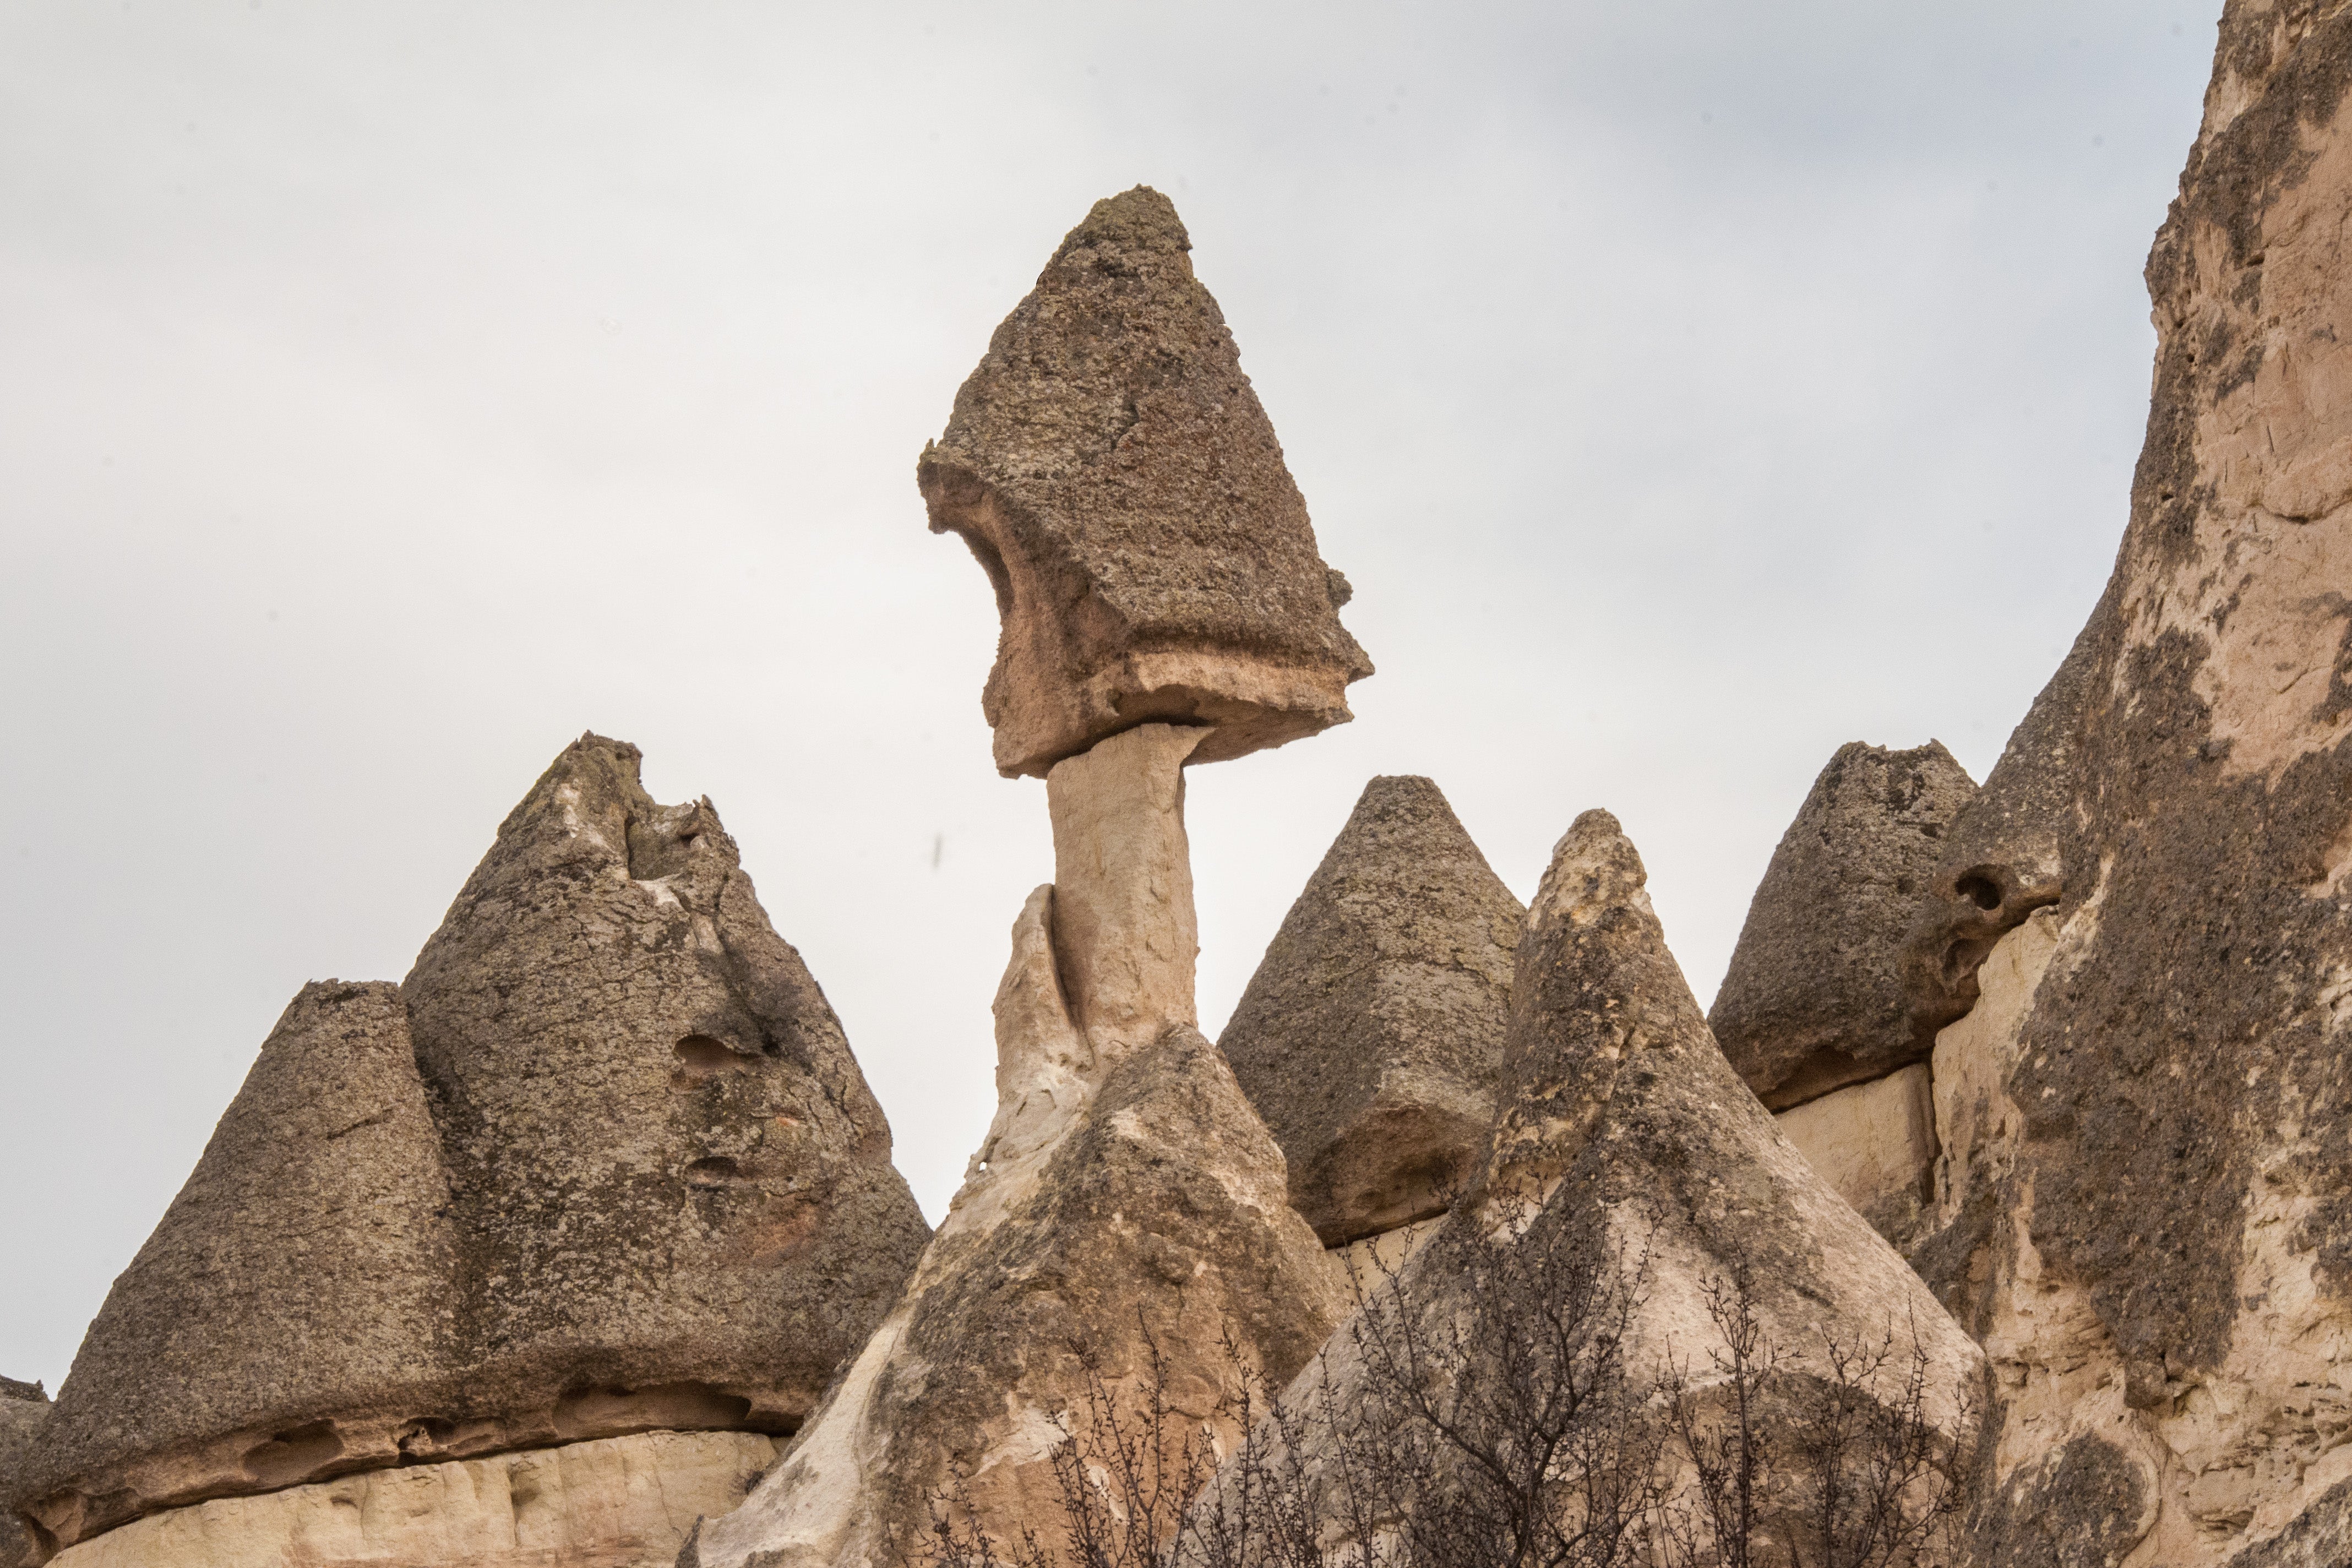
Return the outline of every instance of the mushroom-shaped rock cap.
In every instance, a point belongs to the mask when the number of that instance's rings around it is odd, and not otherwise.
[[[1711,1010],[1710,1024],[1726,1055],[1755,1092],[1775,1110],[1801,1102],[1850,1083],[1884,1076],[1929,1054],[1933,1033],[1916,1029],[1906,997],[1902,960],[1906,935],[1927,897],[1949,828],[1978,791],[1972,780],[1939,742],[1902,752],[1849,742],[1825,766],[1771,857]]]
[[[1064,240],[1030,293],[996,331],[983,361],[961,388],[945,434],[924,450],[917,472],[933,530],[963,536],[992,580],[1003,624],[998,658],[982,697],[1004,775],[1035,775],[1112,733],[1155,720],[1214,725],[1192,761],[1223,760],[1313,733],[1350,718],[1343,690],[1372,668],[1336,616],[1349,590],[1320,559],[1307,510],[1214,299],[1192,276],[1186,231],[1167,197],[1143,186],[1100,202]]]
[[[1224,1030],[1219,1045],[1287,1158],[1291,1202],[1331,1247],[1443,1213],[1489,1129],[1507,1019],[1513,960],[1524,910],[1469,837],[1434,783],[1422,776],[1389,776],[1371,779],[1344,827],[1285,920]]]

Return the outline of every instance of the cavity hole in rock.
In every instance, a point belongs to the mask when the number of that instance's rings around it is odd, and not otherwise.
[[[1999,885],[1983,871],[1971,871],[1962,876],[1956,881],[1955,891],[1982,910],[1990,911],[2000,908],[2003,897]]]
[[[690,1078],[699,1080],[725,1072],[744,1070],[745,1063],[742,1056],[714,1037],[699,1034],[690,1034],[678,1040],[673,1047],[675,1055]]]
[[[606,1387],[577,1390],[560,1398],[554,1413],[558,1432],[568,1440],[656,1429],[700,1430],[740,1428],[751,1417],[751,1401],[701,1383],[687,1382],[632,1389]]]
[[[341,1455],[344,1448],[332,1421],[320,1421],[285,1431],[247,1451],[242,1461],[248,1475],[267,1486],[282,1487],[310,1478],[318,1468]]]
[[[700,1186],[719,1186],[740,1180],[743,1174],[739,1163],[731,1157],[715,1156],[697,1160],[687,1166],[687,1179],[690,1184]]]

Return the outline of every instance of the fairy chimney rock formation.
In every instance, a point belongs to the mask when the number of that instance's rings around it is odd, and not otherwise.
[[[1904,939],[1946,849],[1945,836],[1977,787],[1941,743],[1898,752],[1858,742],[1843,745],[1822,772],[1775,851],[1751,905],[1708,1019],[1716,1037],[1737,1070],[1766,1104],[1777,1110],[1926,1058],[1933,1040],[1914,1031],[1900,964]]]
[[[1927,1432],[1957,1438],[1966,1424],[1960,1398],[1978,1378],[1982,1356],[1891,1247],[1814,1174],[1726,1062],[1666,946],[1647,897],[1641,858],[1607,812],[1582,814],[1556,847],[1516,955],[1508,1039],[1497,1114],[1465,1190],[1429,1240],[1391,1274],[1370,1279],[1362,1305],[1287,1392],[1293,1425],[1262,1429],[1267,1471],[1287,1474],[1289,1440],[1306,1474],[1338,1493],[1344,1432],[1402,1418],[1368,1343],[1415,1344],[1411,1375],[1429,1388],[1490,1386],[1500,1367],[1529,1362],[1477,1362],[1491,1348],[1598,1332],[1624,1314],[1614,1383],[1580,1390],[1595,1405],[1636,1419],[1670,1362],[1691,1369],[1702,1398],[1710,1397],[1708,1288],[1745,1283],[1762,1331],[1801,1378],[1822,1372],[1824,1345],[1891,1345],[1898,1361],[1920,1352]],[[1236,1503],[1242,1476],[1231,1461],[1193,1514]],[[1784,1411],[1762,1408],[1768,1447],[1801,1445]],[[1570,1260],[1564,1276],[1548,1275],[1538,1256]],[[1350,1542],[1327,1534],[1322,1546],[1334,1561]],[[1595,1315],[1557,1322],[1583,1300]],[[1347,1521],[1336,1510],[1326,1528],[1344,1532]]]
[[[770,925],[709,802],[664,808],[642,790],[635,748],[591,734],[567,749],[514,811],[404,984],[308,985],[279,1021],[192,1176],[93,1322],[36,1450],[6,1498],[43,1529],[64,1568],[160,1561],[248,1564],[411,1560],[453,1568],[669,1561],[695,1514],[737,1498],[889,1307],[928,1232],[889,1156],[889,1131],[815,982]],[[509,1484],[534,1498],[566,1497],[563,1520],[537,1516],[482,1500]],[[379,1487],[369,1476],[394,1468],[413,1479]]]
[[[0,1505],[20,1490],[19,1477],[52,1408],[40,1384],[0,1377]],[[46,1552],[28,1524],[5,1508],[0,1506],[0,1568],[32,1568],[41,1562]]]
[[[2199,137],[2146,270],[2158,337],[2151,410],[2126,531],[2107,587],[2081,636],[1954,833],[1907,954],[1915,1015],[1941,1029],[1935,1054],[1937,1119],[1948,1150],[1934,1234],[1912,1252],[1923,1274],[1988,1346],[2002,1403],[1977,1555],[1983,1562],[2054,1562],[2088,1539],[2112,1559],[2193,1567],[2352,1561],[2352,1293],[2346,977],[2352,970],[2352,699],[2347,698],[2345,584],[2352,583],[2352,15],[2335,7],[2229,0]]]
[[[1001,1092],[997,1121],[904,1296],[782,1462],[736,1512],[703,1521],[684,1568],[892,1568],[927,1547],[937,1500],[955,1493],[960,1511],[1007,1550],[1028,1530],[1055,1539],[1063,1518],[1053,1456],[1102,1389],[1130,1427],[1150,1394],[1154,1359],[1183,1408],[1202,1408],[1231,1372],[1227,1355],[1285,1380],[1313,1354],[1343,1313],[1344,1291],[1311,1230],[1287,1205],[1283,1159],[1217,1050],[1181,1021],[1121,1056],[1097,1050],[1068,1007],[1055,960],[1058,889],[1040,888],[1013,926],[1013,955],[995,1004]]]
[[[459,1216],[470,1390],[515,1412],[547,1410],[563,1436],[660,1426],[791,1431],[887,1308],[928,1235],[908,1189],[890,1162],[890,1132],[833,1011],[796,952],[775,933],[710,803],[660,806],[641,787],[635,747],[590,735],[568,748],[514,811],[403,984],[419,1068],[432,1089]]]
[[[959,393],[945,433],[923,452],[917,473],[933,531],[960,533],[989,574],[1003,623],[998,656],[982,697],[1001,773],[1038,775],[1117,731],[1156,721],[1211,727],[1194,760],[1224,760],[1316,732],[1349,718],[1344,688],[1372,669],[1338,617],[1347,584],[1321,561],[1305,505],[1215,301],[1192,273],[1185,228],[1166,196],[1141,186],[1101,202],[1070,232]]]
[[[1270,944],[1218,1043],[1286,1155],[1292,1203],[1332,1247],[1441,1214],[1465,1179],[1490,1124],[1509,1005],[1511,967],[1525,910],[1490,868],[1434,784],[1423,776],[1374,777]]]

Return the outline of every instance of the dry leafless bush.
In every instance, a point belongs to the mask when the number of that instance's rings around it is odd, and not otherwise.
[[[1227,1344],[1228,1389],[1209,1421],[1173,1409],[1161,1350],[1150,1340],[1147,1376],[1124,1407],[1090,1362],[1087,1401],[1054,1458],[1059,1518],[1007,1543],[982,1531],[958,1491],[936,1499],[933,1538],[908,1560],[944,1568],[1921,1568],[1943,1562],[1967,1486],[1969,1390],[1958,1437],[1930,1422],[1929,1368],[1922,1350],[1899,1357],[1892,1333],[1874,1345],[1826,1341],[1811,1368],[1769,1341],[1738,1280],[1711,1281],[1706,1301],[1719,1340],[1702,1378],[1685,1361],[1649,1370],[1627,1366],[1628,1334],[1648,1288],[1647,1255],[1543,1220],[1513,1245],[1466,1244],[1459,1310],[1418,1308],[1386,1267],[1359,1285],[1359,1309],[1346,1331],[1359,1370],[1353,1398],[1341,1399],[1324,1361],[1321,1383],[1286,1394],[1266,1387]],[[1215,1428],[1247,1433],[1214,1489]]]

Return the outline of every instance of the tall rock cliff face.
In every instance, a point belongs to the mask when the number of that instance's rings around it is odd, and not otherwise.
[[[2345,1037],[2352,942],[2352,281],[2351,15],[2337,6],[2234,0],[2227,6],[2203,125],[2147,268],[2159,342],[2153,405],[2127,531],[2108,588],[2079,641],[1959,825],[1906,960],[1917,1016],[1944,1028],[1934,1065],[1945,1162],[1937,1234],[1916,1249],[1918,1267],[1989,1347],[2004,1398],[1996,1489],[1980,1521],[1985,1562],[2282,1563],[2346,1559],[2352,1467],[2352,1089]]]
[[[784,1458],[739,1511],[706,1522],[687,1562],[706,1568],[882,1568],[921,1557],[939,1507],[1012,1547],[1026,1530],[1055,1542],[1066,1525],[1053,1456],[1087,1421],[1096,1388],[1131,1426],[1159,1384],[1188,1415],[1207,1416],[1233,1372],[1227,1356],[1285,1379],[1312,1355],[1342,1313],[1343,1286],[1311,1230],[1288,1205],[1284,1159],[1218,1052],[1192,1024],[1192,916],[1179,770],[1202,731],[1147,724],[1057,765],[1050,776],[1058,881],[1034,893],[1013,928],[1012,958],[995,1003],[1000,1106],[985,1142],[901,1300]]]
[[[306,986],[271,1036],[191,1178],[100,1311],[11,1495],[68,1567],[114,1563],[334,1563],[430,1552],[438,1568],[667,1563],[696,1513],[734,1500],[889,1307],[928,1233],[889,1157],[889,1135],[831,1011],[795,952],[774,934],[709,802],[662,808],[641,789],[635,747],[589,735],[566,750],[514,812],[405,983]],[[523,1528],[529,1498],[561,1493],[563,1519]],[[446,1482],[384,1488],[365,1478],[388,1468],[434,1472]],[[509,1509],[478,1507],[486,1486],[528,1492]],[[419,1521],[401,1511],[428,1502],[456,1510]]]
[[[1291,1201],[1330,1247],[1440,1215],[1464,1183],[1491,1122],[1508,1010],[1511,965],[1524,909],[1486,864],[1433,781],[1413,776],[1370,780],[1351,816],[1282,924],[1218,1042],[1242,1086],[1287,1156]]]
[[[1003,635],[982,699],[1002,773],[1037,775],[1115,731],[1153,721],[1210,726],[1197,761],[1225,759],[1314,733],[1349,718],[1344,689],[1372,668],[1336,615],[1349,596],[1345,580],[1322,563],[1306,508],[1214,299],[1193,274],[1186,229],[1165,195],[1142,186],[1098,203],[1064,240],[958,395],[946,432],[924,451],[917,472],[934,531],[960,533],[986,570],[996,592]]]

